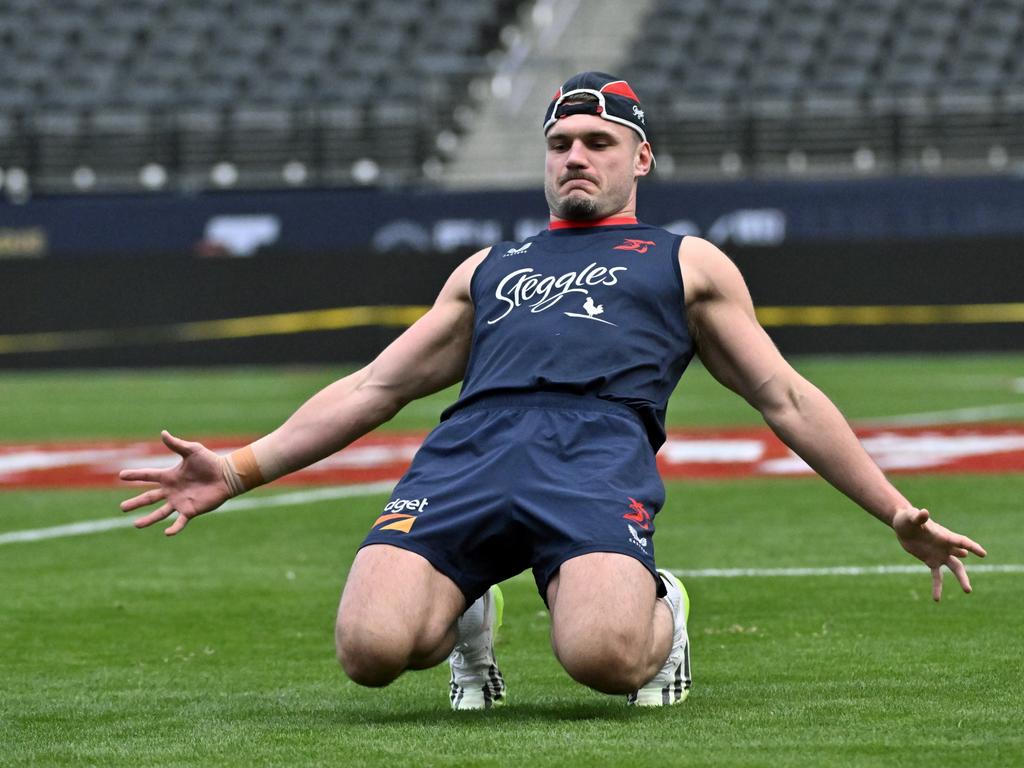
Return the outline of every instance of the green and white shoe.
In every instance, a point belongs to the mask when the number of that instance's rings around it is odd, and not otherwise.
[[[658,572],[666,586],[667,594],[661,599],[665,600],[671,610],[674,621],[674,637],[671,651],[663,667],[655,677],[641,688],[628,696],[627,701],[628,705],[649,706],[664,706],[678,704],[688,696],[691,685],[690,650],[687,629],[690,601],[685,588],[681,581],[668,571],[659,569]]]
[[[500,588],[496,584],[470,606],[457,622],[458,639],[449,659],[451,669],[450,700],[453,710],[480,710],[503,704],[506,696],[506,687],[494,655],[494,643],[498,628],[502,625],[504,600]]]

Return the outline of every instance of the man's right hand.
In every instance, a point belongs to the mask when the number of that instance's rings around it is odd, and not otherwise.
[[[164,532],[170,537],[181,531],[192,518],[219,507],[231,496],[224,474],[225,459],[199,443],[185,441],[175,437],[165,430],[161,434],[162,441],[169,449],[181,457],[182,461],[171,469],[150,469],[122,470],[118,477],[124,481],[146,483],[155,487],[120,503],[122,512],[129,512],[159,502],[164,502],[156,510],[134,521],[135,528],[143,528],[165,519],[177,510],[178,517]]]

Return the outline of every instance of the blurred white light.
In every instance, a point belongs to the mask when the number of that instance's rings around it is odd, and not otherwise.
[[[80,166],[72,172],[72,182],[76,188],[84,190],[92,188],[96,182],[96,174],[89,166]]]
[[[720,160],[720,167],[723,173],[730,175],[737,175],[742,169],[743,164],[742,159],[738,153],[733,151],[722,153]]]
[[[352,166],[352,176],[355,181],[362,184],[370,184],[376,181],[380,175],[380,170],[378,164],[370,158],[363,158],[354,162]]]
[[[538,27],[546,27],[551,25],[554,19],[553,8],[549,5],[538,4],[534,6],[532,13],[532,22]]]
[[[808,160],[805,152],[801,150],[791,150],[787,155],[786,161],[789,171],[795,173],[801,173],[806,171],[808,166]]]
[[[942,158],[941,153],[936,147],[928,146],[923,149],[921,153],[921,161],[922,165],[926,170],[933,171],[939,169],[942,164]]]
[[[437,135],[435,143],[438,150],[445,154],[450,154],[455,151],[458,145],[458,138],[455,133],[449,130],[444,130]]]
[[[511,93],[512,86],[511,79],[507,76],[498,74],[494,76],[491,81],[491,92],[493,97],[497,99],[507,99]]]
[[[233,163],[227,162],[219,162],[212,167],[210,175],[211,179],[216,186],[225,187],[233,186],[238,181],[238,172],[236,167]]]
[[[289,161],[282,167],[282,176],[287,183],[294,185],[300,185],[306,182],[308,178],[308,170],[305,164],[299,161]]]
[[[500,41],[506,48],[510,48],[517,44],[521,38],[521,34],[518,28],[513,25],[507,25],[502,28],[499,34]]]
[[[162,165],[155,163],[148,163],[140,169],[139,176],[140,183],[145,187],[149,189],[158,189],[163,187],[167,181],[167,173]]]
[[[22,169],[18,167],[12,167],[7,170],[5,183],[9,192],[13,194],[19,194],[27,191],[29,184],[29,178],[27,173]]]
[[[422,169],[425,178],[435,181],[440,179],[443,175],[444,167],[440,159],[432,156],[423,162]]]
[[[874,169],[876,162],[876,157],[874,152],[870,148],[864,147],[860,147],[853,153],[853,164],[856,170],[863,172],[868,172]]]
[[[1005,147],[1001,145],[992,145],[989,150],[988,155],[988,164],[994,169],[998,170],[1005,169],[1009,163],[1009,156]]]
[[[655,172],[666,177],[673,175],[675,170],[674,158],[670,155],[666,154],[657,154],[656,159],[657,163]]]

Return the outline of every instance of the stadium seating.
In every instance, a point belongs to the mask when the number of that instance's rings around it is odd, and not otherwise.
[[[26,168],[37,192],[141,188],[140,169],[157,164],[163,170],[145,176],[153,184],[280,186],[290,183],[351,183],[354,167],[362,167],[362,179],[379,183],[417,178],[439,132],[453,128],[454,106],[467,99],[470,78],[484,69],[483,55],[496,47],[501,28],[513,18],[522,0],[266,0],[56,0],[4,0],[0,10],[0,122],[0,168]]]
[[[295,184],[401,183],[420,179],[442,136],[462,130],[455,118],[475,78],[492,71],[502,29],[516,18],[526,0],[287,0],[4,0],[0,10],[0,169],[23,168],[38,192],[236,185],[259,187]],[[663,177],[692,175],[1008,171],[1024,163],[1024,0],[651,0],[641,39],[627,42],[628,58],[620,64],[648,105]]]
[[[729,0],[655,0],[646,27],[652,32],[623,65],[650,106],[654,135],[675,174],[730,173],[839,173],[945,171],[999,171],[1023,162],[1024,124],[1019,120],[1024,97],[1024,0],[787,0],[744,2]]]

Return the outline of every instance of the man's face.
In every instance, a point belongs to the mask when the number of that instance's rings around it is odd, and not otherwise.
[[[594,115],[578,114],[559,119],[546,135],[545,195],[551,212],[563,220],[591,220],[611,216],[628,208],[635,211],[635,180],[638,175],[646,175],[650,166],[650,155],[635,131]]]

